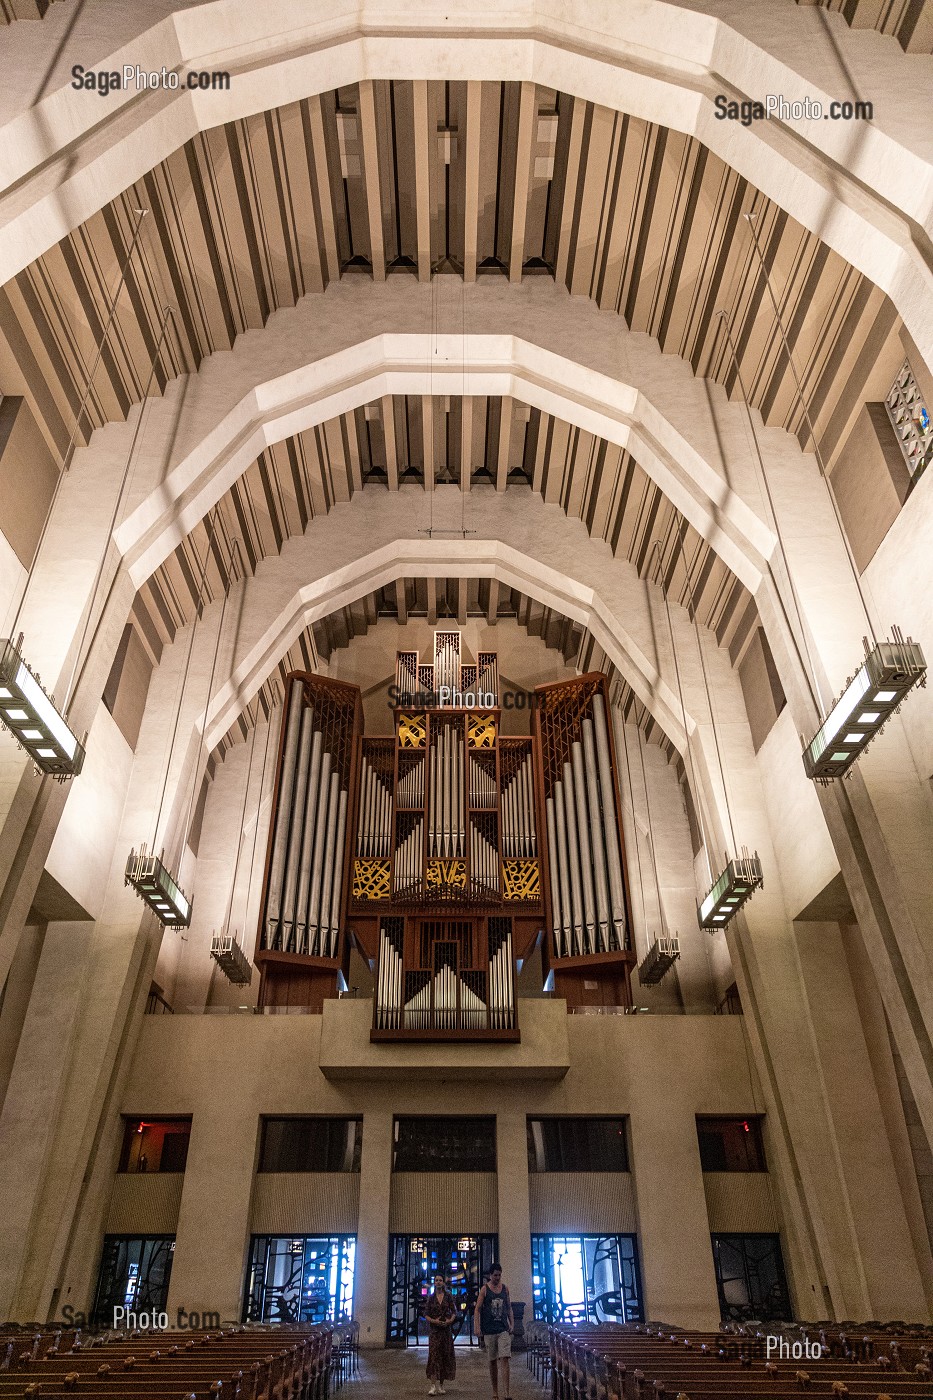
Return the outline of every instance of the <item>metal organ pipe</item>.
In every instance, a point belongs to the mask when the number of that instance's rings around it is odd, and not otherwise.
[[[300,869],[296,905],[296,919],[295,952],[305,952],[307,937],[307,907],[311,873],[311,862],[322,754],[322,733],[315,729],[312,743],[310,769],[307,785],[300,857]]]
[[[299,873],[305,805],[309,774],[309,758],[311,749],[314,713],[313,708],[307,707],[302,711],[296,772],[290,809],[290,817],[282,905],[282,951],[292,951],[292,945],[296,940],[296,897]]]
[[[571,760],[573,772],[576,810],[575,814],[579,848],[584,914],[584,945],[588,953],[599,951],[589,827],[589,821],[582,744],[578,739],[571,746]]]
[[[554,805],[557,834],[558,863],[560,875],[561,901],[561,920],[565,935],[566,956],[573,954],[573,918],[571,894],[565,807],[562,783],[558,780],[554,785]]]
[[[276,814],[267,903],[267,946],[273,947],[280,916],[282,891],[291,814],[293,789],[301,723],[302,681],[294,680],[291,687],[285,725],[285,740]]]
[[[601,796],[601,805],[609,878],[611,916],[618,948],[625,948],[626,936],[624,890],[620,856],[620,849],[606,718],[602,695],[596,694],[593,698],[593,713]]]
[[[368,760],[364,757],[362,765],[362,771],[360,812],[358,833],[359,853],[364,858],[369,856],[369,841],[371,826],[371,806],[373,779],[373,772]]]
[[[558,956],[564,956],[564,946],[559,861],[555,812],[555,800],[553,796],[547,798],[545,803],[549,860],[549,872],[555,948]]]
[[[570,888],[573,916],[574,937],[581,955],[586,951],[584,939],[584,914],[582,894],[582,878],[580,864],[579,837],[577,829],[576,812],[576,802],[572,767],[569,760],[565,760],[563,767],[563,788]]]
[[[326,947],[329,942],[329,927],[333,879],[336,856],[336,838],[340,797],[339,773],[335,770],[331,773],[329,789],[327,818],[321,888],[320,906],[312,920],[317,926],[317,956],[327,956]]]
[[[600,809],[597,761],[592,721],[588,718],[582,722],[583,747],[586,775],[586,788],[589,812],[590,837],[593,860],[593,873],[600,938],[603,950],[610,950],[609,923],[610,908],[608,874]]]
[[[307,916],[309,951],[316,950],[317,940],[316,934],[319,924],[320,892],[323,875],[324,854],[329,803],[332,756],[329,752],[325,752],[322,761],[315,826],[315,835],[312,859],[311,882]]]
[[[330,931],[330,957],[336,957],[338,950],[339,919],[345,848],[348,802],[348,791],[342,788],[339,793],[338,820],[334,857],[334,871],[329,925]]]

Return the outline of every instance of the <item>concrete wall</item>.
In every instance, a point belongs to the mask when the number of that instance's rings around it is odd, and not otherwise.
[[[391,1124],[394,1113],[495,1113],[498,1121],[498,1184],[491,1204],[485,1183],[464,1185],[460,1195],[482,1205],[487,1226],[497,1207],[500,1248],[515,1298],[530,1299],[530,1215],[525,1122],[527,1114],[616,1113],[631,1116],[633,1169],[619,1189],[636,1205],[647,1313],[698,1326],[713,1325],[718,1311],[695,1123],[696,1113],[750,1113],[756,1104],[740,1017],[569,1017],[569,1068],[559,1080],[457,1079],[455,1097],[444,1078],[422,1078],[411,1063],[401,1078],[371,1078],[333,1079],[320,1071],[322,1016],[266,1017],[232,1016],[147,1017],[122,1099],[124,1112],[192,1115],[192,1135],[179,1219],[169,1307],[219,1308],[225,1318],[238,1316],[255,1190],[268,1191],[265,1178],[252,1178],[260,1114],[363,1113],[359,1233],[372,1263],[358,1269],[357,1310],[368,1343],[381,1345],[384,1335],[387,1241],[411,1183],[392,1182]],[[358,1004],[343,1001],[336,1006],[348,1048],[360,1033]],[[620,1207],[610,1201],[601,1217],[597,1197],[585,1228],[619,1229]],[[535,1015],[563,1014],[560,1003],[524,1001],[521,1014],[530,1034]],[[298,1201],[286,1229],[326,1227]],[[551,1230],[574,1228],[574,1219],[562,1208],[549,1211]],[[435,1062],[436,1046],[406,1047],[424,1065]],[[539,1192],[534,1228],[544,1229]],[[459,1220],[456,1229],[481,1228],[474,1220]],[[371,1047],[375,1061],[392,1047]],[[460,1059],[470,1061],[472,1047],[460,1047]],[[237,1092],[217,1093],[234,1079]]]

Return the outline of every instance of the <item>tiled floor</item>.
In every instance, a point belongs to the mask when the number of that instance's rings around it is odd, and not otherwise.
[[[384,1397],[401,1400],[412,1400],[416,1397],[426,1396],[430,1385],[425,1376],[427,1348],[405,1350],[365,1350],[361,1352],[359,1377],[347,1383],[337,1395],[337,1400],[380,1400]],[[492,1392],[485,1354],[477,1349],[457,1347],[457,1377],[445,1385],[446,1393],[453,1397],[475,1397],[479,1400],[491,1400]],[[513,1357],[511,1369],[511,1400],[547,1400],[547,1393],[535,1382],[522,1353]]]

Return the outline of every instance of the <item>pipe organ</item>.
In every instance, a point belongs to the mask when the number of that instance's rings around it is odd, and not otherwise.
[[[261,971],[260,1001],[262,1005],[317,1004],[327,995],[335,995],[337,974],[343,954],[341,923],[348,821],[355,771],[355,749],[362,726],[359,689],[314,676],[296,673],[288,678],[269,840],[260,924],[255,960]],[[370,841],[377,841],[374,812]]]
[[[392,736],[364,737],[359,688],[308,675],[289,677],[271,823],[257,952],[263,1005],[314,1005],[336,993],[338,973],[351,976],[351,947],[363,955],[375,979],[372,1039],[517,1039],[516,964],[540,949],[542,980],[552,966],[560,992],[571,1000],[629,1003],[630,937],[614,751],[605,679],[598,675],[501,698],[497,655],[481,651],[474,663],[464,656],[459,631],[437,631],[430,663],[412,651],[398,653],[392,699]],[[531,736],[503,735],[501,700],[534,711]]]
[[[549,928],[556,987],[571,1001],[587,1001],[580,991],[596,991],[600,1000],[630,1005],[630,972],[636,958],[632,946],[616,763],[606,680],[602,675],[588,675],[568,682],[539,688],[534,713],[535,735],[539,750],[547,867]]]

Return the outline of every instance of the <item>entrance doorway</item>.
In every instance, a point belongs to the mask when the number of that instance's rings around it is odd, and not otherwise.
[[[464,1234],[439,1236],[394,1235],[390,1236],[388,1307],[386,1345],[390,1347],[427,1345],[427,1325],[423,1319],[423,1311],[437,1271],[444,1275],[461,1319],[454,1327],[454,1345],[476,1345],[473,1329],[473,1311],[480,1287],[497,1255],[498,1236],[493,1234],[477,1235]]]

